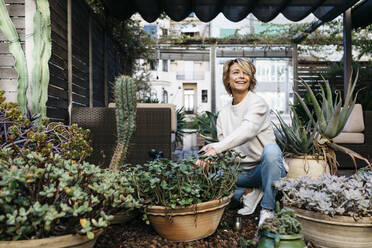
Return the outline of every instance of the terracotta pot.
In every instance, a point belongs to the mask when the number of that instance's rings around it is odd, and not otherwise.
[[[95,238],[91,240],[85,236],[81,235],[66,235],[47,238],[30,240],[12,241],[0,241],[0,248],[58,248],[72,248],[70,247],[79,248],[92,248],[94,245],[98,237],[104,230],[100,230],[95,232]]]
[[[372,217],[364,217],[354,221],[354,217],[342,216],[336,216],[332,217],[312,211],[304,210],[291,207],[292,209],[296,211],[296,216],[302,225],[302,231],[307,241],[311,241],[316,247],[333,248],[372,248]]]
[[[304,241],[303,240],[303,235],[301,234],[287,235],[278,235],[273,233],[265,232],[264,232],[262,237],[260,239],[257,247],[260,248],[305,248],[306,246]]]
[[[230,194],[229,196],[216,200],[201,203],[186,207],[177,207],[174,209],[168,208],[161,206],[149,206],[146,210],[149,220],[154,229],[164,238],[175,241],[190,241],[204,238],[214,233],[220,221],[226,205],[228,205],[231,199],[233,194]]]
[[[129,222],[133,219],[138,215],[138,212],[133,210],[131,211],[120,212],[113,215],[114,216],[113,220],[110,221],[110,224],[124,224]]]
[[[299,156],[301,157],[288,158],[284,161],[288,164],[289,170],[287,174],[287,178],[297,178],[303,176],[307,176],[313,179],[315,179],[330,173],[330,170],[328,164],[322,159],[324,158],[317,158],[313,156]]]

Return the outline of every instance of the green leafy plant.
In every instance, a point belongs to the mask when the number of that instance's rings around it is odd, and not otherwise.
[[[296,219],[296,215],[294,210],[287,208],[280,209],[280,206],[278,201],[276,204],[276,210],[273,218],[271,219],[266,219],[261,228],[261,230],[267,232],[276,234],[281,235],[289,235],[300,234],[302,229],[301,223]]]
[[[34,151],[40,153],[46,158],[47,158],[53,154],[59,154],[65,159],[72,159],[78,161],[82,161],[90,155],[93,150],[88,141],[89,131],[78,127],[76,124],[69,126],[62,123],[54,122],[50,122],[48,118],[43,118],[39,125],[35,125],[32,121],[24,116],[16,103],[9,103],[5,102],[4,91],[0,91],[0,148],[12,148],[14,153],[20,156],[24,152]]]
[[[117,144],[113,155],[110,164],[109,168],[113,169],[117,169],[120,163],[121,164],[124,162],[127,156],[130,140],[135,131],[136,125],[136,85],[133,79],[130,77],[122,75],[116,78],[114,91],[115,95],[115,105],[116,103],[115,111],[116,115],[117,137]]]
[[[197,114],[195,117],[195,121],[199,131],[200,135],[206,140],[210,142],[217,142],[218,140],[216,122],[217,124],[218,113],[214,113],[207,111],[205,113],[201,114]]]
[[[185,129],[187,125],[186,123],[184,109],[183,111],[183,107],[181,108],[176,110],[177,120],[177,129],[175,133],[175,135],[176,143],[181,144],[182,144],[184,133],[185,133],[183,129]]]
[[[313,144],[316,140],[318,135],[316,131],[312,120],[303,125],[296,112],[294,107],[291,107],[291,120],[292,124],[289,126],[282,118],[279,113],[275,113],[279,121],[280,126],[279,127],[274,123],[277,130],[274,134],[279,145],[285,153],[284,155],[291,157],[296,156],[315,155],[319,155],[321,151]]]
[[[320,149],[325,156],[332,170],[336,172],[337,164],[336,156],[334,151],[337,150],[341,151],[349,155],[353,160],[356,167],[355,158],[358,158],[364,161],[369,165],[371,164],[368,160],[357,153],[349,149],[336,144],[332,140],[332,138],[336,137],[343,129],[356,101],[357,95],[353,98],[354,91],[358,76],[357,72],[354,82],[351,84],[351,78],[349,79],[350,83],[345,98],[344,105],[342,102],[341,93],[337,90],[335,96],[333,95],[328,81],[323,78],[325,89],[320,84],[320,92],[321,100],[318,100],[315,94],[311,88],[306,82],[302,81],[302,83],[306,88],[312,102],[317,120],[316,120],[314,132],[319,132],[320,138],[314,142],[316,149]],[[315,122],[312,114],[309,108],[302,98],[295,92],[303,108],[306,112],[311,122]]]
[[[159,205],[174,208],[179,205],[183,207],[202,202],[218,199],[231,193],[234,187],[238,174],[238,164],[235,159],[240,155],[234,153],[226,153],[221,156],[202,157],[208,160],[209,165],[208,169],[202,168],[194,168],[194,160],[184,160],[177,162],[166,160],[157,160],[151,161],[142,165],[138,165],[134,167],[126,165],[126,170],[130,171],[133,186],[136,187],[138,199],[143,199],[144,206],[149,205]]]
[[[86,162],[78,163],[73,160],[68,160],[57,154],[52,154],[47,157],[40,153],[31,151],[26,151],[19,153],[10,148],[2,148],[0,152],[0,240],[8,240],[31,239],[78,233],[87,235],[90,239],[94,238],[94,231],[107,226],[112,217],[111,215],[120,209],[137,207],[138,203],[131,195],[134,191],[127,179],[127,173],[116,170],[105,170]]]

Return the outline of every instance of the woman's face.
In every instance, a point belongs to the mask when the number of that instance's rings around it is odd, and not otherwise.
[[[229,81],[232,93],[232,94],[237,93],[241,93],[248,92],[250,84],[250,79],[249,75],[245,72],[243,70],[240,66],[239,64],[235,63],[230,66],[229,75]]]

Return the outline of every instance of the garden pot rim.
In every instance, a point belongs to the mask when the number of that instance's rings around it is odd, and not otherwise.
[[[319,222],[334,225],[350,226],[367,227],[372,227],[372,217],[360,217],[357,219],[355,219],[351,216],[346,216],[336,215],[332,217],[328,215],[309,210],[306,210],[290,206],[285,206],[292,209],[296,212],[296,217],[308,220],[309,221],[315,222]]]
[[[292,154],[289,156],[285,157],[285,159],[302,159],[313,160],[317,160],[324,161],[324,157],[321,155],[313,155],[315,154],[309,155],[302,155]]]
[[[186,207],[178,206],[174,208],[163,206],[159,206],[155,205],[147,206],[145,209],[146,214],[153,215],[171,216],[182,215],[196,214],[210,211],[224,207],[229,204],[231,199],[233,195],[233,191],[230,195],[217,199],[205,202],[194,204],[191,205]]]
[[[296,234],[290,234],[292,235],[284,234],[286,235],[281,234],[277,234],[270,232],[265,231],[264,230],[263,235],[274,239],[277,237],[279,237],[280,240],[294,240],[303,238],[303,234],[302,233]]]
[[[16,245],[22,247],[27,247],[22,245],[27,245],[27,243],[31,242],[43,244],[50,243],[56,243],[63,242],[63,240],[67,239],[78,238],[82,239],[84,243],[87,243],[98,238],[99,235],[103,233],[104,230],[105,229],[101,228],[92,232],[94,233],[94,239],[89,239],[86,235],[76,234],[68,234],[56,236],[52,236],[44,238],[33,239],[25,240],[5,241],[0,241],[0,248],[3,247],[5,248],[9,245]]]

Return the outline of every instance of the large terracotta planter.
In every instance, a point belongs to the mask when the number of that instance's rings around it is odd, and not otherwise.
[[[306,246],[304,241],[303,240],[303,235],[301,234],[287,235],[279,235],[272,233],[264,232],[261,238],[260,239],[257,247],[260,248],[305,248]]]
[[[311,241],[316,247],[331,248],[372,248],[372,217],[364,217],[355,221],[353,217],[339,216],[332,217],[315,212],[294,208],[290,207],[295,210],[297,219],[302,223],[302,231],[307,241]]]
[[[188,241],[197,240],[209,236],[215,232],[220,221],[226,205],[228,205],[233,194],[217,200],[196,204],[185,208],[177,207],[174,209],[168,208],[161,206],[151,206],[146,209],[146,213],[153,228],[164,238],[175,241]]]
[[[315,179],[330,173],[330,170],[328,164],[321,158],[316,158],[313,156],[298,156],[300,157],[286,158],[285,162],[288,164],[289,170],[287,174],[287,178],[297,178],[303,176],[307,176],[313,179]]]
[[[54,237],[39,239],[30,240],[12,241],[0,241],[0,248],[72,248],[70,247],[79,248],[91,248],[95,245],[96,240],[103,230],[98,230],[100,231],[95,232],[95,238],[91,240],[85,236],[79,235],[66,235]]]

